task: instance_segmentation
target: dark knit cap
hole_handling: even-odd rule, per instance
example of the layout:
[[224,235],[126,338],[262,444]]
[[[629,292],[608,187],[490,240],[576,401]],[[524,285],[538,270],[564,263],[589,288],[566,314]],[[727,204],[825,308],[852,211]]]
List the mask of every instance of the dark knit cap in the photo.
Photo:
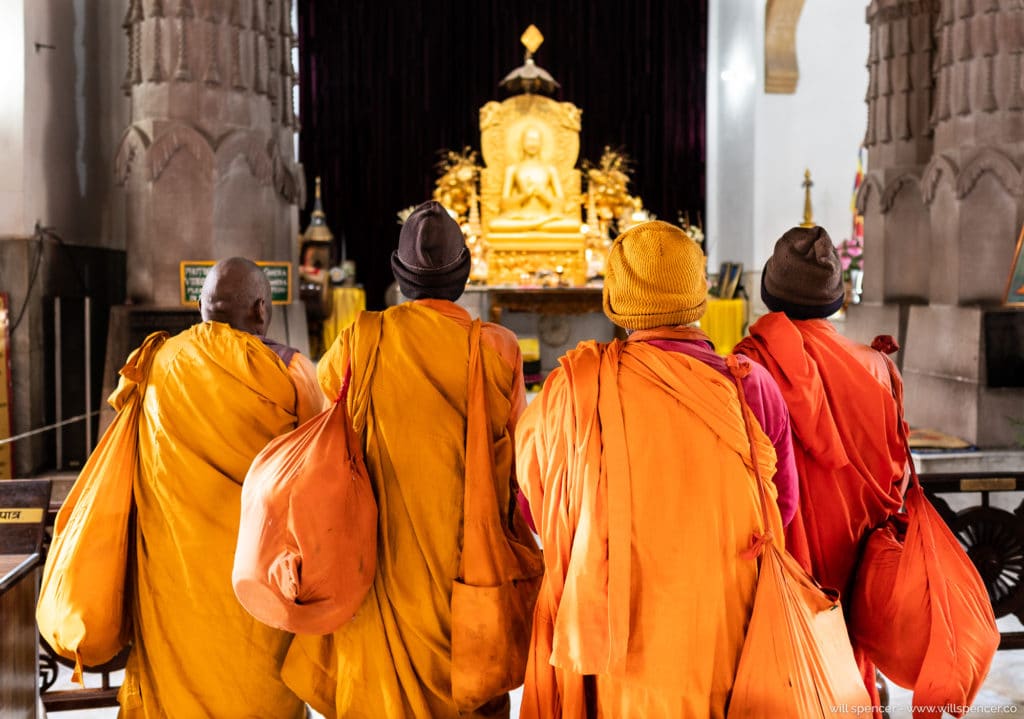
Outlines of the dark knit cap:
[[471,259],[464,237],[458,225],[439,202],[429,201],[420,205],[410,214],[401,228],[398,248],[392,254],[391,261],[392,269],[403,295],[411,299],[429,298],[455,300],[463,294],[470,270]]
[[842,307],[845,291],[840,260],[828,233],[820,226],[810,228],[796,227],[786,232],[776,243],[772,257],[766,263],[762,274],[761,289],[762,299],[770,310],[783,312],[792,319],[808,319],[828,317]]

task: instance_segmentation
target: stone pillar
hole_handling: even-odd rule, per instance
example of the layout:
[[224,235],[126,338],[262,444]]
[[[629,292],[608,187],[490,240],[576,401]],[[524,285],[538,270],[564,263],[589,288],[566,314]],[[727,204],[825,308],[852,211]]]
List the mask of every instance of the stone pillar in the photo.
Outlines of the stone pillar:
[[1016,240],[1024,215],[1024,93],[1021,58],[1024,47],[1024,5],[1004,0],[942,0],[926,2],[874,0],[866,13],[872,29],[871,76],[868,92],[869,126],[867,134],[870,171],[857,201],[865,215],[865,307],[851,308],[851,333],[863,340],[880,331],[895,334],[892,319],[898,320],[909,422],[955,434],[984,447],[1012,444],[1015,433],[1008,417],[1019,417],[1024,406],[1024,388],[989,388],[986,375],[985,316],[1000,306]]
[[921,195],[920,178],[932,154],[933,134],[930,115],[933,104],[932,64],[934,55],[933,28],[938,9],[938,0],[874,0],[867,9],[866,18],[870,28],[869,81],[866,99],[868,115],[864,144],[868,151],[868,171],[856,202],[865,219],[864,288],[862,304],[849,308],[846,333],[866,343],[875,335],[885,333],[904,341],[908,305],[928,301],[928,265],[919,260],[927,251],[929,217]]
[[132,302],[169,306],[179,304],[179,262],[242,255],[257,260],[294,260],[297,231],[296,205],[304,194],[303,178],[294,158],[293,136],[297,123],[291,99],[296,75],[290,59],[294,40],[290,20],[292,0],[128,0],[124,24],[129,46],[123,89],[131,99],[131,123],[125,131],[116,156],[116,180],[124,189],[126,219],[127,291]]

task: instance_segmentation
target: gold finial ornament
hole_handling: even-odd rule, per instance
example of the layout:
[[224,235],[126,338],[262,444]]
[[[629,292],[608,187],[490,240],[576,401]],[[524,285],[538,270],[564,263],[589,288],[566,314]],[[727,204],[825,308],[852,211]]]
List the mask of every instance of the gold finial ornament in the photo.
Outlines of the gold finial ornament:
[[539,48],[544,41],[544,36],[535,25],[531,24],[524,32],[520,39],[521,43],[527,48],[527,58],[531,57]]
[[323,209],[321,194],[321,178],[317,176],[315,182],[315,197],[314,206],[311,215],[310,223],[303,235],[303,240],[308,242],[329,243],[333,240],[333,236],[326,222],[326,215]]
[[810,228],[815,226],[813,215],[811,195],[811,188],[813,184],[811,177],[810,169],[805,169],[803,186],[805,191],[804,202],[803,222],[800,225],[800,227]]

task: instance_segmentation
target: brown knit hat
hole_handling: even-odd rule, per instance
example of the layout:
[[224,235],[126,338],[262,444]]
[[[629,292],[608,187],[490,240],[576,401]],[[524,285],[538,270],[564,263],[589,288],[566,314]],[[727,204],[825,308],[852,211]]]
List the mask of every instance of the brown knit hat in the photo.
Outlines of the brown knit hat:
[[454,300],[463,294],[470,270],[471,259],[461,230],[442,205],[435,201],[429,201],[420,205],[410,214],[401,228],[398,247],[392,254],[391,261],[392,269],[403,295],[411,299],[432,298]]
[[662,221],[650,221],[635,226],[620,235],[613,243],[607,259],[603,293],[603,310],[613,323],[627,329],[643,329],[696,322],[706,310],[707,286],[704,256],[699,246],[682,229]]
[[786,232],[776,243],[772,257],[766,262],[762,275],[761,295],[766,305],[773,311],[780,311],[795,319],[825,318],[841,308],[845,293],[840,260],[828,233],[820,226],[810,228],[796,227]]

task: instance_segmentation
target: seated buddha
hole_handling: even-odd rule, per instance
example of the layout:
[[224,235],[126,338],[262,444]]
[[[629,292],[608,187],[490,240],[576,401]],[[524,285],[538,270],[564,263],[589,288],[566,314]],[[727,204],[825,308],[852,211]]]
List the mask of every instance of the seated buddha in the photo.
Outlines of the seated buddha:
[[579,233],[581,223],[564,213],[565,197],[556,168],[541,159],[542,135],[538,128],[530,126],[524,130],[521,141],[522,161],[507,165],[501,196],[500,214],[491,220],[489,227],[491,232],[501,233],[529,231]]

